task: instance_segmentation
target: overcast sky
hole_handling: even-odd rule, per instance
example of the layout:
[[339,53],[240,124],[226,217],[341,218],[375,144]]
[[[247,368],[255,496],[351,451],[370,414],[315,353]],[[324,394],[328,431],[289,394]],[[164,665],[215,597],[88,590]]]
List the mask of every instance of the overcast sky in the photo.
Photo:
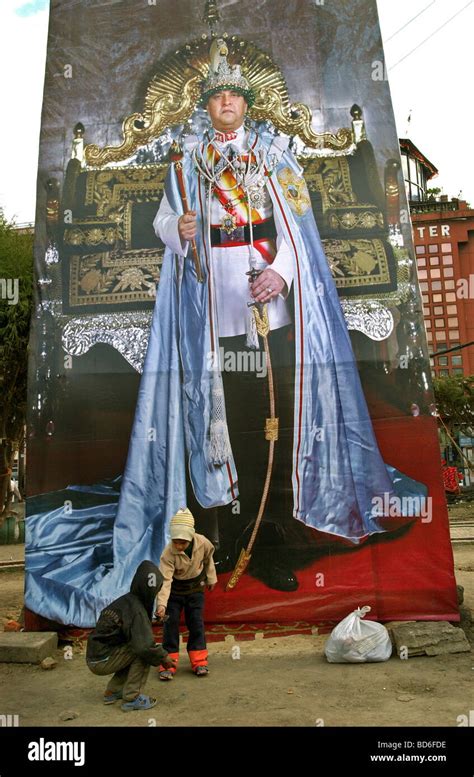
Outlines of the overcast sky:
[[[441,172],[431,186],[440,186],[449,197],[461,194],[474,206],[474,155],[470,146],[473,129],[470,123],[471,115],[473,59],[474,0],[378,0],[378,5],[388,72],[399,137],[409,137]],[[0,0],[0,28],[3,34],[0,50],[0,71],[2,75],[2,121],[0,125],[0,205],[9,219],[14,218],[19,223],[34,221],[35,193],[42,96],[46,51],[49,0]]]

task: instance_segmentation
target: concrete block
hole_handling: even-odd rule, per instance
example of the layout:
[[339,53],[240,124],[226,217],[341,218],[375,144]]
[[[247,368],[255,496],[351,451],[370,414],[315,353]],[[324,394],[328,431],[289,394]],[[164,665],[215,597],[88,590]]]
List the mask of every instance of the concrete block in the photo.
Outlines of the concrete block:
[[39,664],[45,658],[52,655],[57,648],[58,640],[56,632],[0,632],[0,662],[7,663],[28,663]]
[[394,628],[400,626],[411,624],[415,624],[417,621],[391,621],[383,624],[387,629],[391,640],[393,645],[395,645],[395,640],[393,632]]
[[406,649],[408,657],[423,655],[433,656],[452,653],[467,652],[471,650],[470,645],[463,630],[453,626],[445,621],[427,622],[412,622],[393,626],[391,630],[397,651],[399,655],[402,649]]

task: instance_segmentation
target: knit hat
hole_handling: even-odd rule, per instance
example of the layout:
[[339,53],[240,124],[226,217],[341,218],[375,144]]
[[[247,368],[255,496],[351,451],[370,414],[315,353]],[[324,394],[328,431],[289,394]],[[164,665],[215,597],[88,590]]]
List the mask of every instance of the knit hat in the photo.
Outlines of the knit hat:
[[171,539],[178,539],[192,541],[195,533],[194,523],[194,519],[192,514],[188,508],[180,508],[170,521],[170,533]]

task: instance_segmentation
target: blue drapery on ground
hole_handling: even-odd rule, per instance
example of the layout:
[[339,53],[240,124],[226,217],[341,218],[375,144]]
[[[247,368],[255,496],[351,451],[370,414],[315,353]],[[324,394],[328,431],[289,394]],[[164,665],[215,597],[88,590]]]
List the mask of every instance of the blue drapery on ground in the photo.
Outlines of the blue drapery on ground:
[[[192,258],[177,258],[166,248],[119,504],[116,484],[71,489],[73,507],[48,505],[36,510],[34,500],[28,506],[26,604],[31,610],[51,619],[79,626],[94,626],[97,614],[108,602],[127,591],[138,564],[146,558],[157,563],[167,538],[167,527],[172,514],[186,503],[185,471],[188,451],[190,475],[198,501],[205,507],[229,504],[237,490],[237,476],[233,460],[219,466],[209,462],[207,442],[210,424],[211,375],[208,368],[211,346],[212,314],[208,283],[197,284]],[[281,147],[273,148],[274,135],[263,132],[255,142],[279,158],[268,184],[276,221],[294,255],[295,359],[294,489],[295,517],[313,528],[357,543],[366,535],[383,531],[374,499],[387,496],[416,497],[400,513],[422,515],[427,488],[383,463],[373,431],[339,300],[311,208],[293,210],[278,177],[298,176],[301,170],[291,153]],[[188,194],[204,224],[206,189],[198,183],[189,154],[183,158]],[[171,168],[166,187],[168,199],[177,214],[183,211],[175,174]],[[198,230],[197,243],[204,269],[211,250]]]

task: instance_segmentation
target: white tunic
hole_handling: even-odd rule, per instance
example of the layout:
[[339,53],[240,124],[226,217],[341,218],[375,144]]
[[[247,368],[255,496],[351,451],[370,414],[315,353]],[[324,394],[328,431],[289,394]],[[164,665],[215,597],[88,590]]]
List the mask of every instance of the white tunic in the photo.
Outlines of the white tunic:
[[[219,337],[228,337],[245,334],[247,327],[248,308],[247,303],[250,299],[248,278],[250,246],[233,246],[231,247],[212,247],[212,258],[217,310]],[[179,217],[172,209],[165,192],[153,224],[156,234],[173,252],[181,256],[186,256],[190,247],[189,242],[182,242],[178,230]],[[289,291],[293,281],[293,259],[288,245],[277,229],[277,253],[270,267],[282,277]],[[270,329],[277,329],[290,323],[291,319],[287,301],[281,294],[268,303]],[[243,126],[237,132],[237,138],[223,143],[216,142],[217,148],[224,148],[231,143],[241,153],[247,150],[247,135]],[[212,197],[211,224],[219,227],[226,212],[216,197]],[[265,201],[259,212],[265,219],[272,217],[273,209],[269,194],[265,188]]]

